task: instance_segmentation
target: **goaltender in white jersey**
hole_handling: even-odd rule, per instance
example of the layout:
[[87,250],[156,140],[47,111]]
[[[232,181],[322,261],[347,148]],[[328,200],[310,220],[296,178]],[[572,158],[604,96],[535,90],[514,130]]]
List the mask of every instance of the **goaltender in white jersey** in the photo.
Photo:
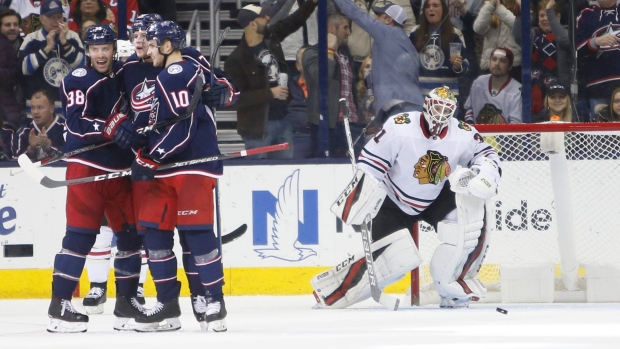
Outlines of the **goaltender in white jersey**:
[[[347,224],[360,225],[369,213],[372,220],[372,251],[380,289],[393,283],[421,264],[420,256],[410,234],[415,222],[422,220],[434,226],[442,243],[435,251],[430,264],[435,287],[442,299],[441,307],[466,307],[469,302],[486,296],[486,288],[476,277],[488,247],[484,226],[484,201],[494,196],[501,173],[500,160],[493,147],[486,143],[473,126],[452,118],[458,104],[454,95],[446,86],[432,90],[425,100],[423,113],[412,111],[391,116],[377,135],[367,143],[358,160],[358,173],[332,206],[332,211]],[[370,294],[363,250],[348,257],[333,269],[315,276],[311,281],[319,308],[343,308],[368,298]]]

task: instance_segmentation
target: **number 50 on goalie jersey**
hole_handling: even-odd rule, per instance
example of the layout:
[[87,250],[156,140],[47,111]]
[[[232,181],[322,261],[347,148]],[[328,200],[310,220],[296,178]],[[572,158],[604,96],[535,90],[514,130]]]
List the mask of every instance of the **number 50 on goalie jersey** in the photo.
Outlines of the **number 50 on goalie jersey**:
[[[178,117],[186,113],[191,112],[189,117],[165,128],[149,133],[149,155],[157,161],[163,164],[197,159],[220,154],[217,141],[216,125],[213,113],[202,103],[200,94],[193,96],[196,83],[204,84],[204,75],[195,65],[187,61],[182,61],[168,66],[157,76],[151,110],[149,117],[149,123],[157,123]],[[222,174],[222,161],[214,161],[159,171],[156,177],[166,177],[179,174],[195,174],[219,178]],[[192,112],[188,110],[193,97],[200,99]]]

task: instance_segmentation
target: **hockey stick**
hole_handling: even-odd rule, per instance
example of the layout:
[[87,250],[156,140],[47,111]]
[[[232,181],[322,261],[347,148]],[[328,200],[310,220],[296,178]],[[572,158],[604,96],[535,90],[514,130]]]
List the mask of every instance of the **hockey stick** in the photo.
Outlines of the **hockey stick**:
[[247,230],[247,224],[244,223],[238,228],[233,231],[232,232],[222,236],[221,238],[222,244],[227,244],[237,239],[243,235],[244,235]]
[[[45,187],[50,188],[62,187],[76,184],[93,182],[124,177],[131,176],[131,169],[120,171],[112,172],[102,175],[59,181],[52,180],[48,177],[30,160],[26,154],[23,154],[18,157],[18,162],[21,168],[31,177]],[[289,145],[287,142],[275,145],[261,147],[240,151],[221,154],[208,157],[191,160],[172,163],[161,166],[158,170],[162,170],[215,161],[241,157],[263,153],[288,149]]]
[[[383,293],[379,287],[377,281],[371,247],[371,243],[370,239],[372,219],[369,213],[365,218],[361,226],[361,233],[367,269],[367,274],[373,300],[389,309],[396,311],[398,309],[400,301],[398,298]],[[357,171],[357,167],[355,157],[353,150],[353,146],[349,123],[349,113],[345,99],[339,99],[340,106],[345,112],[344,123],[350,158],[353,166],[354,176]]]
[[[188,118],[193,112],[200,99],[196,96],[200,96],[204,83],[198,79],[189,105],[185,113],[177,117],[166,120],[138,129],[137,133],[142,135],[153,130],[171,125]],[[36,167],[46,166],[54,163],[82,153],[109,145],[114,143],[114,141],[104,141],[104,142],[93,144],[64,153],[60,153],[54,156],[45,158],[33,164]],[[11,176],[21,173],[24,169],[15,169],[10,171]]]
[[[213,60],[215,59],[223,41],[229,32],[230,31],[230,27],[226,27],[221,34],[214,48],[212,53],[210,54],[210,58],[209,63],[211,64],[212,72],[213,74]],[[210,82],[213,83],[213,81]]]

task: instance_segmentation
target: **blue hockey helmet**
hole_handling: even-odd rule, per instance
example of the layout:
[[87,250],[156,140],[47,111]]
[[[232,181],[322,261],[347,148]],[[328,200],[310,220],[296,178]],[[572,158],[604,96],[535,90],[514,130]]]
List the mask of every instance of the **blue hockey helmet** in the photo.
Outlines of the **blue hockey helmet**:
[[166,20],[156,23],[151,24],[147,30],[146,37],[147,40],[155,40],[157,43],[158,48],[163,44],[166,39],[170,40],[174,49],[179,50],[186,46],[186,37],[183,29],[175,22]]
[[108,25],[94,25],[89,27],[84,38],[84,42],[87,47],[90,45],[105,44],[116,44],[116,36],[113,29]]
[[151,24],[156,23],[163,21],[163,18],[158,14],[152,13],[147,14],[142,14],[137,17],[133,24],[132,29],[133,32],[143,31],[146,32],[148,28]]

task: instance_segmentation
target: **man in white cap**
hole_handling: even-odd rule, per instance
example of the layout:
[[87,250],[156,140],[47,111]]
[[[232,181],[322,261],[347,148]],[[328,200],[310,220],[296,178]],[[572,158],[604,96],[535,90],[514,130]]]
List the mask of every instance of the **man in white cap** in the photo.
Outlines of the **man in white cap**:
[[334,2],[347,17],[364,30],[370,34],[374,41],[372,47],[372,77],[375,94],[375,102],[378,112],[377,119],[381,122],[389,116],[405,110],[410,111],[422,111],[423,99],[419,86],[419,56],[402,27],[407,20],[407,15],[401,6],[386,1],[382,6],[373,6],[373,10],[377,16],[376,20],[363,11],[350,0],[334,0]]

